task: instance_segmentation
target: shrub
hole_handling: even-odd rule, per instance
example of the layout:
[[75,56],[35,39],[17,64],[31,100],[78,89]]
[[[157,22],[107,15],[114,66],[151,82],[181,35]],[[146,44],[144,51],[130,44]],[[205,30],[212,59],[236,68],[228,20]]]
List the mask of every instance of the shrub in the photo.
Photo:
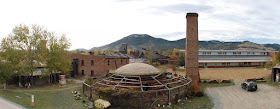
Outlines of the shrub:
[[197,82],[194,81],[193,85],[191,82],[191,85],[188,90],[187,93],[187,94],[191,96],[195,96],[201,89]]
[[199,90],[196,94],[197,97],[202,97],[204,94],[204,88],[202,87],[201,86]]

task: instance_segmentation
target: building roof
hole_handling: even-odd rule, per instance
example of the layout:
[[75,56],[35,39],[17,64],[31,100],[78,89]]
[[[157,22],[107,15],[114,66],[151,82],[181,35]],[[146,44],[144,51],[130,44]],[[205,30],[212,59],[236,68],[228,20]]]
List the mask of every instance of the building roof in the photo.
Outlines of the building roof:
[[101,55],[105,55],[106,58],[135,58],[133,57],[135,56],[126,54],[118,53],[106,53]]
[[126,75],[148,75],[159,74],[160,72],[159,70],[152,66],[147,64],[141,63],[133,63],[131,64],[127,64],[119,68],[114,72],[115,74]]
[[271,68],[275,68],[280,69],[280,64],[278,65],[277,65]]

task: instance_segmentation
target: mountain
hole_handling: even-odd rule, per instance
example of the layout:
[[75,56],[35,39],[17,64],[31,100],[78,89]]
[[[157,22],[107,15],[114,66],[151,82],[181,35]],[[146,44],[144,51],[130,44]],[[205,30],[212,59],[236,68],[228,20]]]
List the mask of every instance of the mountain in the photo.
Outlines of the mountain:
[[[96,49],[94,50],[117,50],[119,49],[121,44],[125,42],[128,46],[128,49],[133,49],[138,50],[143,48],[148,49],[161,50],[165,51],[166,50],[171,50],[174,48],[181,49],[185,49],[185,45],[186,39],[184,38],[174,41],[170,41],[160,38],[156,38],[151,36],[147,34],[133,34],[119,40],[109,44],[99,47],[94,47],[90,50]],[[226,42],[214,40],[210,40],[212,41],[199,41],[199,49],[202,50],[277,50],[277,52],[280,48],[280,44],[259,44],[248,41]]]

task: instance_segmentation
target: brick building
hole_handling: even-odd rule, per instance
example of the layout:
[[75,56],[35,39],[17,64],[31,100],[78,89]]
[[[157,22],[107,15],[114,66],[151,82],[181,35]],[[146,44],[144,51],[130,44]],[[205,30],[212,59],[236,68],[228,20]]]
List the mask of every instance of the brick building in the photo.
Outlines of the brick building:
[[95,55],[91,55],[77,54],[73,54],[69,57],[74,60],[72,62],[72,67],[71,72],[70,72],[72,77],[77,76],[83,76],[85,75],[93,77],[103,77],[107,75],[110,69],[111,70],[115,70],[120,67],[124,65],[129,63],[129,56],[124,54],[114,53],[107,53],[109,54]]

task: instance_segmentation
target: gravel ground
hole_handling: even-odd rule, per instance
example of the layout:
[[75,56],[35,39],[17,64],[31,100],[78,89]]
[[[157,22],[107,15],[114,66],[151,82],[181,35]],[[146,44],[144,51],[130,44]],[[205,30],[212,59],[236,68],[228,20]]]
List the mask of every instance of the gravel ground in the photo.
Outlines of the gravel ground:
[[214,103],[215,104],[213,108],[214,109],[280,109],[280,87],[276,87],[270,86],[266,84],[258,84],[258,90],[254,92],[249,92],[241,88],[241,83],[244,81],[240,80],[235,80],[235,85],[231,86],[219,87],[207,87],[205,90],[206,93]]

